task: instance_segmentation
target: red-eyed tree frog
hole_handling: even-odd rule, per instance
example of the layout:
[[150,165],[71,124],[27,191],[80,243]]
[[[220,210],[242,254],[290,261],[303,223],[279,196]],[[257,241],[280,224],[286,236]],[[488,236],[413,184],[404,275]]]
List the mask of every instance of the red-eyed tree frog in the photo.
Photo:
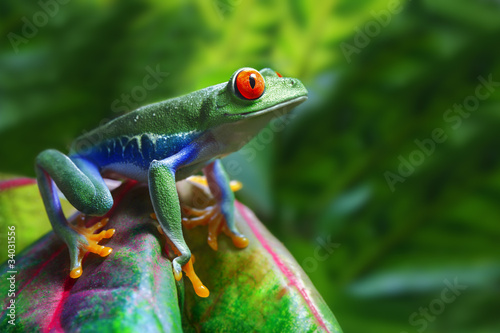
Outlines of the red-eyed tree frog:
[[241,68],[236,71],[227,82],[212,86],[186,95],[145,106],[115,119],[75,140],[68,155],[52,149],[43,151],[36,157],[36,170],[39,189],[53,230],[68,245],[70,256],[70,276],[77,279],[82,273],[81,262],[84,254],[89,251],[106,257],[113,249],[96,244],[103,238],[109,238],[114,233],[112,229],[93,234],[103,223],[90,228],[70,225],[62,211],[56,185],[74,207],[85,215],[104,216],[113,206],[113,198],[102,177],[113,177],[117,175],[148,184],[153,208],[161,229],[175,247],[178,256],[173,260],[173,270],[176,281],[182,278],[182,268],[190,261],[191,253],[183,237],[179,199],[175,183],[202,170],[205,175],[209,187],[217,202],[217,213],[222,215],[226,230],[237,247],[245,247],[249,241],[236,229],[234,221],[234,195],[230,188],[229,179],[222,165],[220,158],[239,149],[254,136],[273,118],[283,115],[307,99],[307,90],[298,79],[284,77],[267,68],[260,71],[250,68]]

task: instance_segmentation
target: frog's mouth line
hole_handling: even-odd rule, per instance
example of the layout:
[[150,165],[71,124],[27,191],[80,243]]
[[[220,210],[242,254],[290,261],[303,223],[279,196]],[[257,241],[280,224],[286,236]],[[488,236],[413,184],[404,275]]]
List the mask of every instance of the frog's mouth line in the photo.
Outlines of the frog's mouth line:
[[284,111],[286,111],[279,115],[283,115],[287,113],[294,107],[306,101],[309,98],[306,96],[302,96],[286,101],[285,101],[271,107],[258,111],[251,111],[243,113],[235,114],[225,114],[228,115],[235,116],[233,115],[246,116],[244,115],[251,117],[260,115],[275,111],[280,109],[284,109]]

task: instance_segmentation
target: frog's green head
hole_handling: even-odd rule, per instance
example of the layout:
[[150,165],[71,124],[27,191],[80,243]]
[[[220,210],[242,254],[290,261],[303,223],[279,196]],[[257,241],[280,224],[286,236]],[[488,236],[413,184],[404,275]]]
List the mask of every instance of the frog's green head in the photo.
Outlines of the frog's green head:
[[225,92],[227,95],[227,104],[221,106],[225,116],[234,120],[238,119],[251,118],[262,115],[272,113],[276,116],[285,114],[293,108],[307,99],[307,91],[303,84],[297,79],[293,78],[286,78],[271,69],[267,68],[260,71],[250,68],[241,68],[232,75],[226,87]]
[[215,107],[211,108],[213,122],[210,127],[218,142],[226,144],[228,149],[234,151],[233,143],[237,143],[239,147],[254,136],[274,118],[287,114],[291,109],[307,100],[307,91],[303,84],[297,79],[284,77],[269,68],[258,71],[251,68],[241,68],[232,75],[227,84],[223,84],[213,87]]

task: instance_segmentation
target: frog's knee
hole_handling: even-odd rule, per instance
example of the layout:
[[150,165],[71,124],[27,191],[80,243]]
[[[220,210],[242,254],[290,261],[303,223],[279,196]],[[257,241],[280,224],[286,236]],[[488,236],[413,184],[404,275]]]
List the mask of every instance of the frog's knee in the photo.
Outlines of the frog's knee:
[[40,166],[43,168],[52,166],[59,162],[60,159],[64,159],[66,157],[64,154],[57,150],[53,149],[48,149],[39,153],[35,159],[36,165]]
[[102,193],[98,193],[92,198],[90,198],[89,202],[83,204],[80,209],[77,206],[76,208],[81,212],[88,215],[103,216],[112,208],[113,204],[113,199],[111,193],[108,191],[102,191]]
[[46,157],[49,156],[60,153],[60,152],[54,149],[46,149],[38,154],[36,158],[37,161],[42,160]]

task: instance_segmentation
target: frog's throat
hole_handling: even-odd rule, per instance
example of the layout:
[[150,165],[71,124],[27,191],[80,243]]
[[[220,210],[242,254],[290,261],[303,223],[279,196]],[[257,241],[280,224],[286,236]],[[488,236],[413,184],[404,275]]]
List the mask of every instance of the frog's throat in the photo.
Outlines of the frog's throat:
[[[262,110],[257,111],[253,111],[236,114],[241,116],[248,116],[245,118],[248,118],[272,112],[279,110],[284,110],[283,114],[287,113],[288,112],[293,108],[302,103],[306,101],[308,97],[306,96],[300,96],[280,103]],[[234,116],[235,114],[225,114]]]

